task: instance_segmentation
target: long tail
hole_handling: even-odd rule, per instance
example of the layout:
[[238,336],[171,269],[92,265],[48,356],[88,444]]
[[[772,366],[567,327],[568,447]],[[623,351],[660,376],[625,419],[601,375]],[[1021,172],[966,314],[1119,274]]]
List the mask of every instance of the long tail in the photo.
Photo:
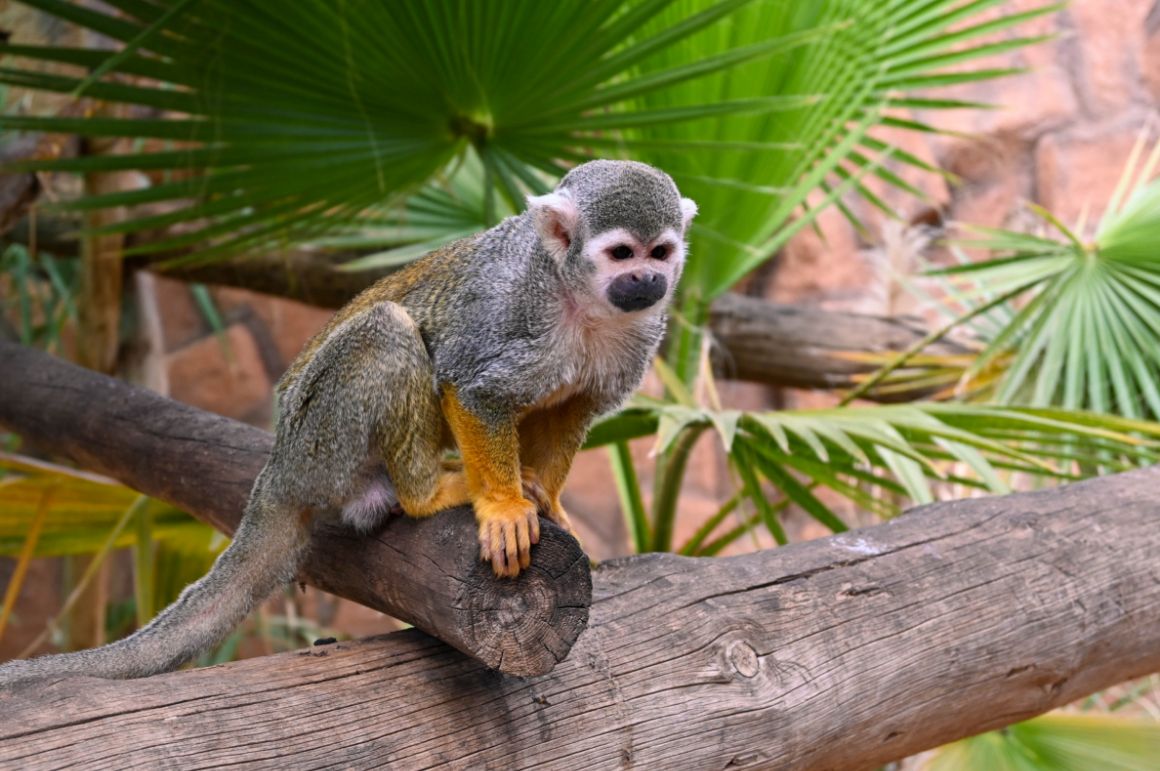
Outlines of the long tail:
[[0,664],[0,686],[49,677],[82,676],[121,679],[142,677],[175,669],[221,641],[262,601],[278,587],[294,579],[305,555],[309,536],[308,522],[300,514],[273,503],[258,479],[241,524],[230,546],[221,554],[207,575],[185,589],[177,600],[144,627],[122,640],[95,649]]

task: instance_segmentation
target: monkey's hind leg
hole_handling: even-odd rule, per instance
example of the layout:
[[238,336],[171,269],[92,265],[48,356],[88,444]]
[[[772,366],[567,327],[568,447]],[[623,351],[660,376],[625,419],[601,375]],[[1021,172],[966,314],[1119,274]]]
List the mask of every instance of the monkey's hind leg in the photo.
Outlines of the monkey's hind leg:
[[[286,395],[287,422],[300,437],[301,454],[314,459],[315,470],[301,469],[308,476],[324,475],[331,500],[318,503],[344,507],[344,517],[363,530],[374,524],[371,508],[384,515],[395,498],[409,516],[426,516],[447,508],[470,502],[463,469],[443,463],[443,422],[432,363],[415,322],[399,304],[382,301],[357,314],[332,332]],[[390,481],[381,476],[384,464]]]

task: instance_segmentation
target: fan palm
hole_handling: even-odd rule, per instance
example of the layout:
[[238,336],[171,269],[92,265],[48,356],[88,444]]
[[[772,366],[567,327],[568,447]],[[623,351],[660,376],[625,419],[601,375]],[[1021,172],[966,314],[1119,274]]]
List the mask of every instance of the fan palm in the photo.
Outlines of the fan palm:
[[0,69],[0,83],[82,95],[131,107],[133,118],[10,116],[0,119],[3,128],[131,137],[148,142],[145,152],[29,162],[33,168],[77,171],[144,170],[157,174],[150,187],[76,200],[80,208],[168,203],[164,214],[145,209],[110,230],[182,226],[180,232],[146,247],[152,251],[199,245],[198,257],[313,237],[352,225],[366,210],[398,202],[470,151],[478,156],[485,174],[482,221],[495,220],[498,200],[518,209],[524,192],[542,192],[567,164],[597,154],[628,155],[661,164],[702,204],[688,293],[711,298],[767,257],[809,219],[806,196],[822,188],[831,202],[870,173],[907,188],[880,160],[884,151],[900,162],[929,168],[919,160],[872,137],[875,125],[929,127],[897,117],[910,107],[961,108],[963,103],[913,96],[915,89],[1006,75],[1010,70],[961,71],[962,62],[1033,42],[1019,37],[979,43],[1057,5],[975,23],[997,0],[835,0],[806,4],[774,0],[594,0],[584,3],[434,1],[264,3],[257,0],[111,1],[108,13],[54,0],[27,0],[27,4],[123,43],[122,51],[10,45],[1,50],[20,61],[40,60],[81,68],[72,74],[45,73],[31,63]]
[[[968,328],[979,342],[979,354],[967,365],[937,357],[915,360],[919,345],[897,357],[855,392],[859,394],[907,362],[920,377],[931,377],[933,372],[959,392],[987,397],[998,403],[1083,409],[1135,418],[1160,416],[1160,357],[1160,252],[1155,248],[1160,239],[1160,142],[1147,152],[1146,134],[1142,134],[1109,201],[1089,240],[1085,238],[1085,217],[1070,227],[1049,212],[1031,204],[1044,232],[1039,234],[967,226],[969,235],[954,243],[958,264],[927,273],[940,279],[952,303],[937,303],[951,319],[920,344],[959,328]],[[958,248],[975,247],[989,252],[989,259],[971,262]]]

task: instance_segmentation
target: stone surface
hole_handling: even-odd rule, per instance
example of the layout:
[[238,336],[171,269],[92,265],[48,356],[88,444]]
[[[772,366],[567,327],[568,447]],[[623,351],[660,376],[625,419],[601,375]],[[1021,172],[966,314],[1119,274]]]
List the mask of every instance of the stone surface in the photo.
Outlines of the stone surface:
[[1141,56],[1141,69],[1148,96],[1153,103],[1160,103],[1160,1],[1154,7],[1148,18],[1146,29],[1147,36]]
[[572,520],[581,541],[590,557],[598,561],[632,554],[631,537],[620,509],[619,499],[612,480],[608,450],[603,447],[579,453],[576,457],[562,496],[562,501]]
[[1059,217],[1070,228],[1086,209],[1089,232],[1104,210],[1121,176],[1131,152],[1147,119],[1145,115],[1126,114],[1110,124],[1078,126],[1074,129],[1051,134],[1040,140],[1036,149],[1036,182],[1038,202]]
[[231,418],[253,421],[263,413],[268,416],[272,399],[272,384],[253,337],[244,325],[234,324],[225,331],[224,337],[209,336],[168,355],[167,362],[170,397]]
[[161,339],[160,351],[167,353],[177,350],[207,335],[210,331],[209,326],[194,300],[190,285],[184,282],[155,275],[153,291],[155,301],[159,311]]
[[864,262],[858,255],[859,243],[857,233],[837,208],[830,208],[819,215],[817,220],[820,232],[807,228],[798,233],[775,259],[772,278],[764,294],[769,300],[785,303],[818,302],[840,294],[852,295],[871,278]]
[[1107,118],[1111,114],[1126,108],[1142,96],[1139,66],[1144,40],[1145,21],[1150,9],[1150,2],[1135,0],[1075,0],[1064,13],[1064,18],[1069,19],[1076,34],[1079,60],[1076,67],[1077,87],[1087,112],[1096,119]]

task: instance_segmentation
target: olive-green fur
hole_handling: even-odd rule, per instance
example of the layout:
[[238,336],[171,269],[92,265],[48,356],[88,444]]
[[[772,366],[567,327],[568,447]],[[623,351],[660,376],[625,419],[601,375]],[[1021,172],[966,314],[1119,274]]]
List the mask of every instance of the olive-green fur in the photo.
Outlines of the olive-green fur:
[[[639,384],[665,329],[664,305],[618,320],[615,334],[587,333],[565,323],[570,308],[594,302],[590,279],[594,269],[583,256],[584,239],[618,227],[648,240],[667,228],[683,234],[681,200],[672,179],[656,169],[637,163],[598,161],[578,166],[560,182],[581,214],[578,228],[563,257],[544,247],[530,212],[508,219],[480,235],[452,243],[373,285],[340,311],[305,348],[277,385],[279,406],[273,455],[256,481],[239,532],[208,575],[185,590],[177,602],[132,636],[98,649],[0,665],[0,685],[30,679],[71,674],[115,678],[139,677],[175,668],[224,638],[266,594],[294,578],[307,549],[310,517],[346,512],[348,521],[368,529],[399,500],[426,500],[440,478],[443,452],[451,441],[440,398],[449,392],[492,438],[479,446],[510,444],[518,477],[520,445],[556,494],[590,423],[599,414],[616,408]],[[493,439],[512,435],[520,427],[519,441]]]

